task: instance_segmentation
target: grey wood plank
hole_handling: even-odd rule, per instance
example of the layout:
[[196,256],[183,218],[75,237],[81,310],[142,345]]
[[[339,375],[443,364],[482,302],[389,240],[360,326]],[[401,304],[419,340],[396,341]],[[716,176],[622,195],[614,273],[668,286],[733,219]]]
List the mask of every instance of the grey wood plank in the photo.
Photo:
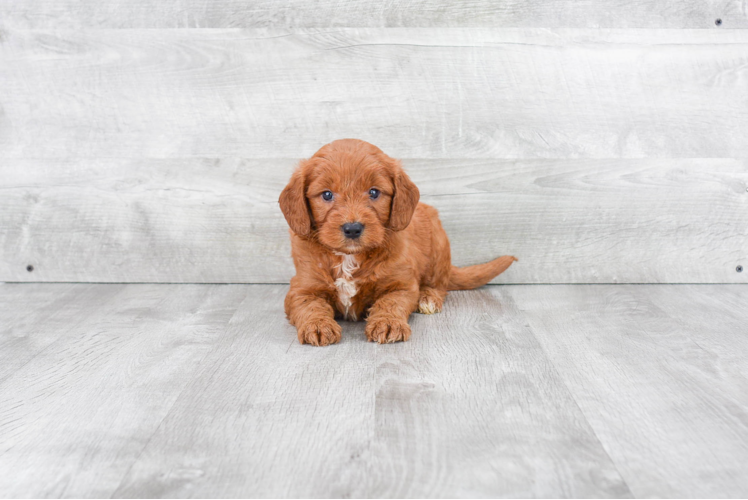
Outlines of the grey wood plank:
[[28,325],[44,318],[43,312],[59,308],[52,305],[62,297],[75,296],[81,287],[71,284],[13,284],[0,282],[0,346],[13,339],[25,336],[24,330]]
[[230,336],[202,363],[201,369],[152,438],[114,496],[119,497],[280,497],[481,496],[511,495],[629,496],[628,490],[537,345],[515,311],[498,305],[486,292],[464,294],[450,301],[451,314],[413,318],[414,334],[410,343],[379,347],[366,342],[362,324],[344,323],[343,343],[323,349],[297,345],[293,328],[284,323],[281,301],[287,287],[250,287],[259,292],[251,304],[245,302],[232,320]]
[[[459,265],[475,264],[505,253],[518,256],[521,261],[495,281],[506,283],[707,282],[746,283],[748,273],[736,273],[736,265],[748,266],[748,223],[744,215],[748,182],[748,161],[740,159],[496,160],[449,160],[405,159],[403,164],[420,189],[423,201],[437,207],[452,244],[453,261]],[[232,159],[127,159],[9,160],[0,165],[0,280],[19,281],[168,282],[288,282],[293,272],[286,224],[276,200],[298,160],[290,159]],[[36,266],[31,274],[25,270],[28,264]]]
[[527,325],[524,316],[503,287],[476,291],[450,293],[443,313],[431,316],[414,315],[411,319],[414,334],[406,344],[377,346],[376,440],[370,450],[360,458],[367,464],[352,497],[427,497],[454,498],[537,497],[630,497],[631,493]]
[[[2,347],[27,336],[29,328],[34,328],[35,324],[43,320],[50,314],[54,314],[65,306],[65,301],[77,297],[81,287],[71,284],[8,284],[0,282],[0,357],[4,357]],[[9,360],[0,358],[0,371]],[[4,378],[1,373],[0,378]]]
[[[230,497],[235,496],[630,496],[743,497],[748,490],[742,465],[748,457],[748,377],[742,312],[748,285],[557,286],[494,287],[450,294],[443,314],[412,317],[413,335],[409,343],[381,346],[366,343],[362,324],[345,323],[342,344],[323,349],[297,345],[293,328],[283,318],[282,301],[286,286],[104,285],[0,285],[0,318],[9,317],[7,303],[23,308],[37,302],[39,330],[44,330],[45,316],[56,327],[58,316],[40,314],[77,287],[84,298],[90,289],[122,289],[0,384],[0,496]],[[42,297],[44,287],[60,298]]]
[[[240,286],[197,286],[127,285],[122,293],[104,307],[92,308],[87,320],[70,329],[56,341],[0,384],[0,495],[8,497],[109,497],[137,457],[213,344],[223,333],[223,328],[246,293]],[[98,285],[101,294],[120,286]],[[83,293],[92,287],[78,285]]]
[[0,48],[0,95],[4,95],[0,117],[0,158],[130,157],[305,157],[330,140],[346,137],[364,138],[400,158],[489,158],[748,157],[748,96],[741,76],[748,62],[748,33],[744,30],[637,30],[426,28],[365,29],[137,30],[5,30]]
[[0,382],[6,379],[61,337],[74,330],[105,306],[123,290],[122,286],[99,287],[94,285],[68,284],[13,284],[2,287],[2,297],[0,297]]
[[[526,315],[532,330],[561,375],[608,453],[636,497],[744,497],[748,491],[748,480],[744,465],[748,461],[748,381],[745,360],[748,355],[742,311],[716,307],[717,302],[745,304],[748,289],[745,285],[727,286],[669,286],[512,287],[509,292]],[[497,294],[502,290],[490,289],[490,293]]]
[[9,28],[77,28],[82,27],[105,28],[216,28],[281,27],[295,28],[366,27],[535,27],[546,28],[565,27],[590,28],[715,28],[715,19],[720,18],[724,28],[748,27],[745,5],[738,0],[630,0],[578,1],[506,0],[498,3],[487,0],[417,0],[406,2],[378,2],[370,0],[329,0],[310,2],[302,0],[257,0],[250,2],[235,0],[180,0],[167,2],[150,0],[114,0],[103,2],[92,0],[0,0],[0,22]]
[[[698,370],[705,372],[707,376],[722,381],[718,386],[718,392],[728,400],[726,406],[728,410],[742,406],[744,414],[747,409],[745,391],[748,378],[748,366],[746,362],[748,350],[748,340],[746,322],[744,311],[748,298],[748,285],[726,287],[711,285],[687,285],[677,294],[670,293],[667,287],[647,287],[642,294],[656,307],[674,319],[690,340],[700,348],[703,361],[698,364]],[[746,433],[748,428],[748,419],[738,423],[738,433]],[[732,383],[733,378],[737,379],[739,383]],[[740,415],[740,409],[732,414]],[[744,489],[742,495],[744,497],[748,489]]]
[[362,324],[345,323],[342,343],[326,348],[298,345],[295,329],[287,323],[283,311],[283,299],[287,286],[250,286],[248,297],[232,319],[227,334],[200,366],[198,374],[183,392],[115,493],[115,497],[344,497],[356,485],[350,483],[348,473],[359,466],[357,459],[375,438],[375,346],[366,342]]
[[[12,281],[173,282],[247,282],[288,281],[292,268],[287,226],[278,207],[277,198],[294,166],[295,160],[265,161],[199,159],[155,160],[150,159],[118,160],[29,161],[11,161],[0,165],[0,247],[0,279]],[[28,264],[35,266],[32,273],[25,271]]]

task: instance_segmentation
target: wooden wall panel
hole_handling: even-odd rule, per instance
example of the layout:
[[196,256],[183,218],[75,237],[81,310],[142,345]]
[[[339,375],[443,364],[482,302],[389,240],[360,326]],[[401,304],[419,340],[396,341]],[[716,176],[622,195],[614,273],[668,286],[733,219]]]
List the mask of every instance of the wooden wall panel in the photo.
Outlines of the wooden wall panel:
[[269,30],[103,30],[5,31],[0,48],[0,158],[201,157],[287,158],[307,156],[328,141],[349,136],[369,140],[395,156],[417,158],[629,158],[748,157],[748,93],[745,82],[748,63],[748,31],[740,30],[394,29]]
[[748,27],[748,13],[742,0],[552,0],[420,0],[398,1],[346,0],[116,0],[0,0],[0,25],[15,28],[243,28],[258,27],[319,28],[342,27],[525,27],[634,28],[716,28],[715,19],[721,18],[723,28]]
[[[506,160],[458,160],[404,159],[404,166],[421,189],[423,201],[437,207],[452,243],[454,263],[467,266],[508,252],[521,259],[496,281],[506,283],[713,282],[746,283],[748,272],[736,273],[736,265],[748,265],[748,161],[728,159]],[[293,274],[287,228],[276,200],[297,161],[292,159],[187,159],[5,160],[0,167],[0,281],[187,282],[287,282]]]
[[295,162],[331,140],[346,137],[364,138],[405,161],[427,201],[441,210],[458,265],[479,262],[503,253],[515,253],[522,261],[498,281],[521,283],[683,282],[745,282],[747,274],[734,271],[748,260],[746,159],[748,155],[748,30],[748,12],[739,0],[679,1],[509,2],[419,0],[412,2],[258,2],[175,0],[171,2],[63,0],[0,1],[0,281],[286,282],[292,274],[286,226],[275,201]]

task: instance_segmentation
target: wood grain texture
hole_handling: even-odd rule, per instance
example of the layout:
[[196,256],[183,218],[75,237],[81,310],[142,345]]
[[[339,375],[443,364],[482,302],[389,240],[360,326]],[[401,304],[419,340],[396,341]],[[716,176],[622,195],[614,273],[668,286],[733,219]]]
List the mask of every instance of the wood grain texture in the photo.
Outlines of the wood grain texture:
[[[404,160],[404,166],[421,190],[423,201],[437,207],[452,244],[453,261],[458,265],[476,264],[502,254],[514,254],[521,260],[496,281],[507,283],[705,282],[746,283],[748,272],[736,273],[736,265],[748,266],[748,161],[720,159],[560,160]],[[101,160],[8,160],[0,165],[0,281],[170,282],[287,282],[293,274],[287,226],[276,202],[297,161],[289,159],[165,159]]]
[[237,0],[174,0],[166,1],[144,0],[112,0],[105,2],[90,0],[0,0],[0,24],[12,28],[226,28],[270,27],[305,28],[358,27],[529,27],[550,28],[563,27],[586,28],[713,28],[715,19],[720,17],[724,28],[748,27],[748,14],[745,3],[738,0],[588,0],[578,1],[506,0],[499,2],[484,0],[416,0],[405,2],[378,2],[370,0],[328,0],[311,2],[302,0],[255,0],[250,2]]
[[[497,309],[495,300],[482,303],[480,293],[462,296],[468,300],[450,302],[453,317],[413,318],[414,332],[411,343],[382,347],[366,342],[362,324],[344,323],[343,343],[330,348],[315,349],[297,344],[294,329],[284,322],[281,298],[287,287],[251,287],[258,292],[252,302],[241,307],[232,320],[226,342],[202,363],[200,373],[184,392],[115,493],[115,497],[243,497],[349,497],[545,495],[629,496],[623,482],[529,333],[518,325],[508,334],[497,323],[517,314]],[[460,309],[469,303],[471,312]]]
[[[442,314],[412,317],[413,335],[410,342],[380,346],[366,342],[362,323],[344,323],[342,344],[324,348],[299,345],[281,310],[286,286],[0,284],[0,319],[13,316],[11,308],[26,311],[28,345],[59,331],[59,336],[0,383],[0,497],[710,497],[744,497],[748,489],[743,465],[748,459],[748,374],[744,360],[748,354],[743,315],[748,285],[601,285],[492,287],[450,294]],[[62,331],[59,310],[77,310],[82,320]],[[21,346],[4,344],[0,352],[22,352]],[[105,299],[93,301],[92,290]]]
[[115,497],[344,497],[356,485],[348,475],[358,467],[357,458],[374,440],[375,397],[375,348],[366,341],[362,324],[345,324],[345,337],[333,349],[317,348],[298,344],[295,329],[287,323],[283,311],[283,298],[288,288],[284,286],[250,286],[248,298],[233,317],[223,341],[201,364],[198,374],[181,395],[115,493]]
[[377,346],[376,444],[361,458],[367,465],[359,487],[351,496],[380,498],[603,497],[627,498],[632,494],[584,418],[507,292],[503,289],[450,293],[441,314],[411,316],[413,335],[406,344]]
[[61,284],[23,286],[8,284],[3,287],[0,296],[3,305],[0,320],[0,382],[9,377],[62,337],[86,324],[90,315],[103,310],[123,289],[122,285],[103,288],[92,285],[69,285]]
[[[569,388],[608,453],[636,497],[744,497],[748,491],[748,480],[744,464],[748,462],[748,372],[745,362],[748,346],[745,337],[744,305],[748,297],[748,286],[662,286],[520,287],[508,289],[511,297],[519,304],[532,330]],[[490,293],[498,294],[501,289],[490,289]]]
[[345,136],[366,139],[399,158],[491,158],[748,157],[748,92],[744,91],[748,59],[748,30],[651,30],[382,28],[378,29],[124,30],[5,30],[0,48],[0,154],[1,158],[204,157],[284,158],[309,156],[322,144]]
[[[123,289],[118,285],[77,285],[80,303],[86,299],[91,308],[82,315],[85,319],[62,328],[58,321],[40,321],[28,334],[28,343],[35,344],[57,331],[59,337],[0,384],[0,490],[3,497],[109,497],[162,420],[212,344],[222,335],[224,326],[247,291],[239,287],[130,285]],[[116,301],[108,301],[103,307],[89,296],[92,289],[104,297],[116,295]],[[26,352],[23,345],[4,345],[2,350],[10,356]],[[39,315],[47,315],[47,306],[37,309]],[[55,295],[54,286],[48,286],[49,294]]]
[[[28,343],[60,327],[60,309],[80,308],[88,300],[92,309],[79,312],[83,318],[0,383],[0,488],[9,497],[220,498],[743,498],[748,490],[743,464],[748,460],[748,372],[744,361],[748,353],[743,314],[748,285],[601,285],[492,287],[450,294],[442,314],[412,317],[413,335],[409,342],[382,346],[366,343],[362,323],[343,323],[343,343],[323,349],[299,345],[282,312],[285,285],[78,285],[0,284],[0,318],[12,317],[11,309],[21,308],[34,324],[27,331]],[[107,299],[92,300],[92,289]]]

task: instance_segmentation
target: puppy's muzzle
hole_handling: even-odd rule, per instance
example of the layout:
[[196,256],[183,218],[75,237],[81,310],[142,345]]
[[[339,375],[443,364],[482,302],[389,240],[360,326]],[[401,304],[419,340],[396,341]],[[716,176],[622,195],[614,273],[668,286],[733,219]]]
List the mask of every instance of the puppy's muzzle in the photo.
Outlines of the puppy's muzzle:
[[352,223],[346,223],[341,226],[341,230],[342,230],[346,238],[351,239],[356,239],[360,237],[364,229],[364,225],[358,222]]

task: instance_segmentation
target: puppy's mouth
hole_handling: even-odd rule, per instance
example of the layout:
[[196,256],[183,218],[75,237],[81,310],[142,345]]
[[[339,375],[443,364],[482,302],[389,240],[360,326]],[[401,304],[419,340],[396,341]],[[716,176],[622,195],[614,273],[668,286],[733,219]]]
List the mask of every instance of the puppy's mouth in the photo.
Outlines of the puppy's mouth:
[[341,247],[336,250],[343,253],[352,254],[358,253],[364,250],[365,246],[358,240],[351,240],[344,243]]

